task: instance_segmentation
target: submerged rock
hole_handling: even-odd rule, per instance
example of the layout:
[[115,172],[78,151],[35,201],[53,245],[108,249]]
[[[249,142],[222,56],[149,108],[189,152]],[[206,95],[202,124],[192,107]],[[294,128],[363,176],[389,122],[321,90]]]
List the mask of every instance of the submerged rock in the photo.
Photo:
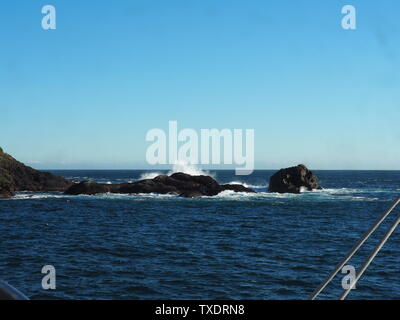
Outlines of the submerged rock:
[[77,195],[81,194],[92,195],[102,193],[106,193],[110,192],[110,188],[105,184],[100,184],[94,181],[83,181],[83,182],[75,184],[69,187],[65,192],[65,194],[70,195]]
[[27,166],[13,158],[13,157],[6,153],[0,148],[0,197],[12,197],[16,191],[34,191],[41,192],[64,191],[73,184],[73,182],[58,176],[51,174],[51,173],[39,171]]
[[141,180],[133,183],[113,184],[101,184],[91,181],[86,181],[73,185],[65,191],[65,194],[73,195],[84,194],[91,195],[101,193],[140,194],[141,193],[173,194],[190,198],[205,196],[214,196],[225,190],[232,190],[236,192],[256,192],[241,185],[221,185],[211,177],[207,176],[194,176],[183,173],[175,173],[170,176],[164,175],[160,175],[152,179]]
[[304,165],[301,164],[296,166],[280,170],[270,177],[269,186],[268,192],[289,193],[300,193],[302,187],[307,189],[309,191],[316,189],[321,189],[318,184],[318,180],[317,176]]
[[257,192],[253,190],[242,185],[236,184],[226,184],[221,186],[223,190],[223,191],[228,190],[236,192],[244,192],[251,193],[255,193]]

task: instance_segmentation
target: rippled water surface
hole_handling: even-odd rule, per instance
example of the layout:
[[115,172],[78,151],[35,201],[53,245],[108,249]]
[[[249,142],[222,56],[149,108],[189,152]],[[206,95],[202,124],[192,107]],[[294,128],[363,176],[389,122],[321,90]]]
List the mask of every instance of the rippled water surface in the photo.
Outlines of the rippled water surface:
[[[187,199],[166,195],[135,195],[64,196],[58,193],[20,193],[13,199],[0,201],[0,277],[21,290],[32,299],[279,299],[306,299],[309,295],[359,238],[387,208],[400,192],[400,172],[380,171],[316,171],[324,190],[293,195],[269,194],[265,192],[271,171],[258,171],[247,177],[236,177],[233,171],[211,172],[220,183],[239,182],[257,190],[259,194],[246,194],[226,192],[218,196],[198,199]],[[359,299],[400,299],[400,233],[396,231],[348,298]],[[144,171],[56,171],[55,173],[76,180],[94,179],[101,182],[116,183],[144,178],[149,173]],[[351,262],[357,269],[395,218],[394,214]],[[57,271],[57,289],[53,291],[41,290],[41,267],[49,264],[55,266]],[[341,279],[344,275],[338,275],[321,298],[337,298],[341,292]]]

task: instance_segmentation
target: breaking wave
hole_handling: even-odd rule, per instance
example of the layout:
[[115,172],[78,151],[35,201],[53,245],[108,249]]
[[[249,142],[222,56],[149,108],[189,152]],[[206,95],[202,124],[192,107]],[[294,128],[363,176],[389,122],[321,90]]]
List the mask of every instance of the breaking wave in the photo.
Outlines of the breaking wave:
[[158,176],[164,174],[160,172],[146,172],[142,174],[141,174],[138,180],[153,179]]
[[208,171],[206,171],[201,169],[192,164],[187,163],[182,161],[177,161],[173,166],[173,168],[168,172],[168,176],[174,173],[181,172],[192,175],[196,176],[203,175],[214,177],[215,176]]
[[[379,193],[384,191],[371,189],[369,193],[364,190],[345,188],[316,190],[312,191],[303,191],[299,194],[286,194],[265,192],[266,186],[257,186],[244,184],[245,186],[256,190],[262,188],[263,190],[256,193],[236,192],[229,190],[224,191],[215,196],[196,198],[196,200],[206,199],[225,200],[263,200],[268,201],[268,199],[302,199],[310,201],[332,200],[335,201],[341,200],[346,201],[379,201]],[[112,194],[110,193],[94,195],[65,195],[59,192],[52,192],[48,193],[40,192],[18,192],[13,198],[1,200],[32,200],[47,199],[51,198],[56,199],[92,199],[94,198],[107,200],[130,199],[136,200],[159,199],[169,198],[184,199],[175,194]],[[194,199],[186,199],[185,200],[190,201]]]
[[256,190],[262,190],[263,188],[264,192],[268,187],[268,183],[267,185],[250,184],[245,182],[236,181],[232,181],[227,184],[236,184],[243,185],[244,187]]

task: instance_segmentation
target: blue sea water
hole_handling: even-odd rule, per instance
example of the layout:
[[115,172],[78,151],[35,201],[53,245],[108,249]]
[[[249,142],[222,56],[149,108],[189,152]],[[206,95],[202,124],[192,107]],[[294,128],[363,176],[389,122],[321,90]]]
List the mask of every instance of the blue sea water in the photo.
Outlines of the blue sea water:
[[[32,299],[306,299],[366,230],[374,223],[400,193],[400,171],[316,171],[324,190],[291,195],[265,193],[271,171],[257,171],[249,176],[235,176],[233,171],[211,171],[212,175],[221,183],[239,182],[257,190],[257,195],[226,192],[215,197],[187,199],[169,195],[123,195],[65,196],[59,193],[19,193],[14,199],[0,200],[0,278],[15,286]],[[400,299],[400,233],[396,231],[374,261],[350,295],[349,299]],[[78,181],[90,179],[107,183],[133,181],[158,173],[145,171],[83,171],[72,170],[52,172]],[[400,210],[396,210],[350,263],[358,269]],[[44,265],[55,265],[57,278],[57,290],[43,290],[41,286],[41,270]],[[321,297],[325,299],[337,299],[342,291],[340,282],[345,274],[339,274]]]

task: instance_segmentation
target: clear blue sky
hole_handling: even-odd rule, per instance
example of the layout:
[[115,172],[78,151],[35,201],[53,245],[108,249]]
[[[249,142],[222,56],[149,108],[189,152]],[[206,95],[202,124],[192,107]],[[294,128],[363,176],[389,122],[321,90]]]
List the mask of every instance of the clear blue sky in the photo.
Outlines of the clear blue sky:
[[[146,132],[155,127],[167,129],[169,120],[177,120],[180,128],[253,128],[255,132],[255,146],[256,168],[277,168],[302,162],[315,169],[400,169],[400,18],[400,2],[396,0],[369,1],[253,0],[157,0],[82,1],[74,0],[12,0],[0,2],[0,146],[18,159],[38,168],[145,168]],[[44,31],[41,27],[41,7],[48,3],[57,8],[57,31]],[[341,28],[341,7],[348,3],[357,8],[357,31],[346,31]]]

